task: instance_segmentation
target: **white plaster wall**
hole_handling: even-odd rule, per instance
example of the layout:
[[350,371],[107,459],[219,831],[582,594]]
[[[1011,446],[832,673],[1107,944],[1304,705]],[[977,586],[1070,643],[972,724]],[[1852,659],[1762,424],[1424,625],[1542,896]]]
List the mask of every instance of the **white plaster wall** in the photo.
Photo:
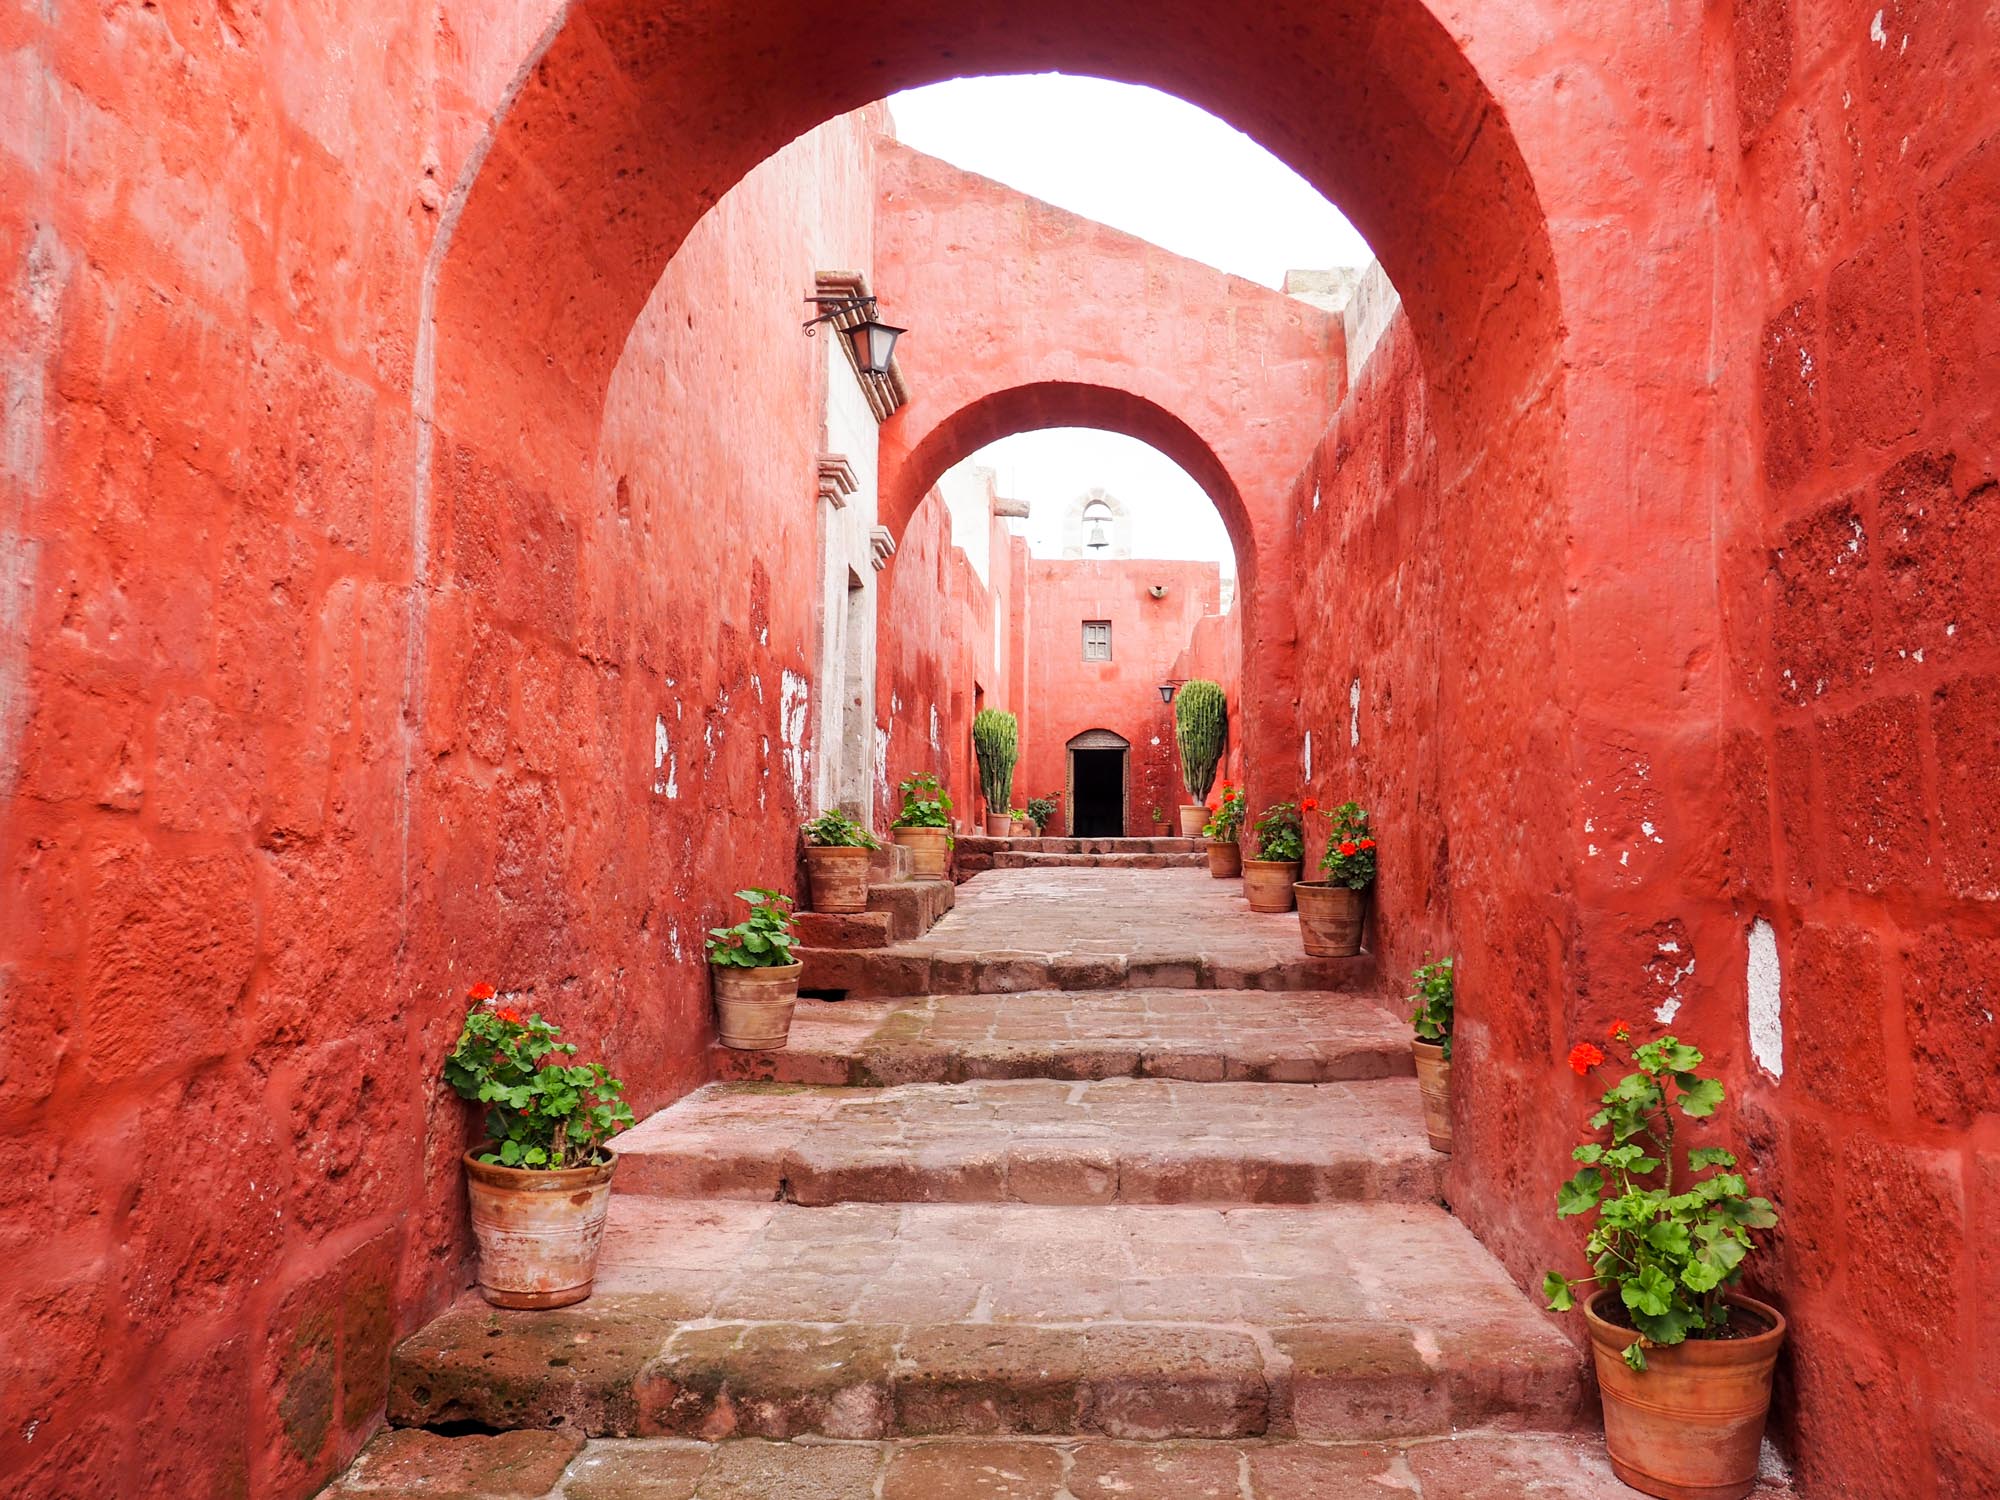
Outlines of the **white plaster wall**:
[[[847,458],[858,484],[843,508],[821,499],[824,545],[822,654],[815,690],[813,780],[816,809],[840,804],[862,814],[871,806],[869,779],[874,759],[875,630],[878,576],[871,561],[870,533],[878,518],[879,441],[877,420],[837,335],[822,334],[827,377],[826,451]],[[849,574],[860,579],[866,592],[858,632],[849,620]]]
[[963,462],[949,469],[938,484],[950,518],[951,543],[962,551],[982,584],[991,587],[990,552],[992,503],[997,483],[996,472],[989,467]]

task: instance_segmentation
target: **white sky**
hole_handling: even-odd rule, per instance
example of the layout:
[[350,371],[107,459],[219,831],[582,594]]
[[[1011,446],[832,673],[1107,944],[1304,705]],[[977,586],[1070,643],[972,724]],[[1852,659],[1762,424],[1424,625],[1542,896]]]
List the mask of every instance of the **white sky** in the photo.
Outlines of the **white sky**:
[[[1365,264],[1372,258],[1365,241],[1317,191],[1245,135],[1190,104],[1150,89],[1060,74],[959,80],[898,94],[889,101],[899,137],[913,147],[1211,266],[1277,288],[1286,269]],[[997,470],[1001,494],[1031,502],[1025,530],[1037,555],[1057,555],[1061,510],[1078,492],[1099,485],[1131,504],[1135,555],[1221,561],[1233,572],[1233,556],[1221,522],[1200,486],[1156,450],[1124,436],[1081,429],[1056,429],[1005,438],[969,460]]]

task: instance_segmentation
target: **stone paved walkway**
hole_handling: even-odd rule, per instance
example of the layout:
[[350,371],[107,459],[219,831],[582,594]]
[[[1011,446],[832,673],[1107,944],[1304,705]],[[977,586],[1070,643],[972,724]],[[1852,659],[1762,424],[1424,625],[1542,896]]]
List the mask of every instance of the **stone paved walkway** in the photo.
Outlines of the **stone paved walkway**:
[[1332,969],[1303,957],[1295,918],[1250,915],[1235,885],[1192,871],[1068,869],[982,873],[927,938],[841,959],[893,958],[911,997],[802,1005],[792,1050],[718,1056],[718,1070],[765,1081],[717,1084],[656,1115],[627,1136],[595,1296],[568,1310],[509,1314],[468,1296],[397,1349],[385,1434],[335,1490],[342,1496],[456,1496],[460,1500],[1110,1500],[1332,1500],[1388,1493],[1470,1500],[1608,1500],[1619,1495],[1594,1437],[1575,1435],[1586,1402],[1580,1353],[1436,1199],[1441,1161],[1425,1149],[1402,1020],[1376,996],[1371,959]]

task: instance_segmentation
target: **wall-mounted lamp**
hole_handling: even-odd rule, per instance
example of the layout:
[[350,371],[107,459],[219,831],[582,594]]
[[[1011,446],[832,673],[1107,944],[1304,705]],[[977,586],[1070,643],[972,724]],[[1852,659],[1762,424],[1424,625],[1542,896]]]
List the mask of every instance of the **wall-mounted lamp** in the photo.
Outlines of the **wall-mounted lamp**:
[[1172,703],[1177,687],[1184,684],[1186,680],[1180,679],[1174,679],[1160,684],[1158,689],[1163,703]]
[[1168,592],[1168,586],[1157,584],[1149,587],[1149,596],[1156,600],[1165,598]]
[[840,328],[850,342],[858,366],[864,375],[887,375],[896,340],[907,330],[878,321],[876,297],[870,296],[837,296],[817,295],[804,299],[824,310],[801,325],[808,336],[816,336],[819,324],[836,321],[852,314],[864,314],[861,320]]

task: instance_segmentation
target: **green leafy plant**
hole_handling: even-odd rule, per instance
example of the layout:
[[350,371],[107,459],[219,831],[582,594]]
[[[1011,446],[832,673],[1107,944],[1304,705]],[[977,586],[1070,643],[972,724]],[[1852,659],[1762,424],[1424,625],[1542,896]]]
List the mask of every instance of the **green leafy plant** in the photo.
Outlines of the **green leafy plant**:
[[1150,809],[1151,820],[1156,824],[1164,824],[1166,820],[1166,813],[1164,808],[1156,805]]
[[1454,961],[1450,956],[1419,965],[1412,973],[1410,998],[1415,1006],[1411,1019],[1418,1040],[1439,1045],[1445,1060],[1451,1059],[1454,1010]]
[[[1551,1310],[1571,1309],[1578,1288],[1594,1283],[1616,1288],[1626,1315],[1641,1337],[1624,1350],[1625,1361],[1637,1372],[1646,1369],[1645,1348],[1726,1336],[1730,1311],[1724,1292],[1738,1281],[1754,1242],[1750,1231],[1774,1227],[1777,1213],[1765,1198],[1750,1196],[1734,1155],[1724,1148],[1700,1147],[1685,1152],[1685,1175],[1677,1178],[1677,1118],[1700,1123],[1711,1119],[1725,1097],[1722,1082],[1696,1073],[1704,1054],[1670,1034],[1631,1048],[1628,1072],[1604,1092],[1589,1124],[1599,1138],[1578,1146],[1571,1155],[1582,1167],[1558,1189],[1557,1217],[1593,1216],[1584,1248],[1594,1274],[1573,1279],[1549,1271],[1542,1286]],[[1569,1065],[1582,1076],[1608,1061],[1605,1051],[1586,1041],[1571,1049]],[[1631,1042],[1630,1024],[1618,1021],[1610,1030],[1612,1044]]]
[[1237,842],[1245,815],[1245,797],[1243,792],[1226,779],[1221,785],[1218,799],[1202,829],[1203,835],[1214,842]]
[[1302,862],[1304,850],[1303,826],[1299,804],[1288,801],[1270,806],[1253,824],[1258,852],[1255,858],[1266,861]]
[[1013,821],[1018,823],[1025,820],[1027,816],[1025,809],[1019,808],[1012,808],[1008,810],[1006,815]]
[[[1377,846],[1371,832],[1369,815],[1357,802],[1349,801],[1321,814],[1330,822],[1328,841],[1320,862],[1320,868],[1331,884],[1357,890],[1365,889],[1375,881],[1377,873]],[[1308,797],[1303,804],[1305,812],[1315,811],[1316,803]]]
[[786,966],[794,962],[792,951],[795,940],[790,921],[791,898],[772,890],[755,888],[737,891],[736,898],[750,904],[750,915],[735,926],[710,928],[706,944],[709,963],[718,967],[757,968]]
[[1186,788],[1196,802],[1205,803],[1227,745],[1226,699],[1222,688],[1212,681],[1196,679],[1183,684],[1176,699],[1174,711],[1177,746]]
[[953,800],[943,790],[938,777],[930,772],[907,776],[897,787],[903,801],[893,826],[900,828],[934,827],[949,828]]
[[1058,798],[1053,796],[1031,798],[1027,801],[1026,810],[1028,819],[1041,829],[1046,829],[1054,819],[1058,806]]
[[973,746],[978,766],[982,793],[989,811],[996,816],[1010,805],[1014,770],[1019,758],[1018,739],[1018,723],[1015,715],[995,709],[980,709],[974,716],[972,727]]
[[855,847],[873,850],[881,848],[880,843],[867,828],[838,808],[824,811],[803,827],[803,834],[809,844],[818,847]]
[[485,1129],[492,1148],[477,1157],[483,1163],[532,1170],[559,1170],[600,1164],[610,1159],[602,1147],[607,1140],[634,1123],[633,1113],[622,1097],[624,1085],[598,1064],[573,1062],[576,1045],[559,1040],[558,1029],[537,1014],[524,1015],[512,1006],[495,1006],[492,986],[480,985],[467,995],[476,1003],[468,1013],[455,1048],[444,1061],[444,1079],[463,1098],[486,1105]]

